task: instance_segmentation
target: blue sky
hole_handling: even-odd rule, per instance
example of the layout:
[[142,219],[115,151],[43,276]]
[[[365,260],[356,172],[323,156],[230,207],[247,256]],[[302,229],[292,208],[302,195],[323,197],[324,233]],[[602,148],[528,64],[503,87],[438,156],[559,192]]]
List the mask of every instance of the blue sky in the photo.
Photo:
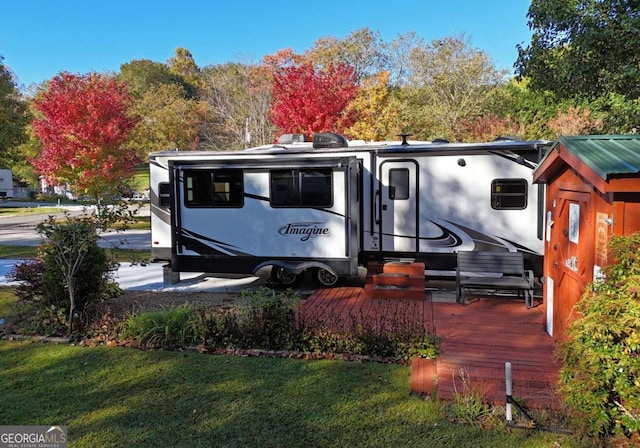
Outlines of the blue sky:
[[253,62],[286,47],[301,53],[310,47],[317,38],[329,36],[343,38],[355,30],[365,27],[380,32],[382,39],[388,42],[398,35],[414,31],[428,43],[435,38],[465,34],[472,47],[487,51],[498,67],[511,70],[517,56],[516,44],[530,42],[531,33],[527,26],[526,14],[530,0],[329,0],[185,0],[181,2],[162,0],[0,0],[0,53],[23,87],[50,79],[62,70],[73,73],[104,72],[118,72],[121,64],[138,59],[166,62],[178,47],[188,48],[199,67],[231,61]]

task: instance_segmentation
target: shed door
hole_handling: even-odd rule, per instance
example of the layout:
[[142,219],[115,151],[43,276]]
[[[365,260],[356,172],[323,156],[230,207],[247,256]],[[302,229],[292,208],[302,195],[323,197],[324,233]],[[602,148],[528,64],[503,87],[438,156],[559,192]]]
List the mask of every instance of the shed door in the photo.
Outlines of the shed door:
[[592,269],[593,251],[593,229],[589,193],[565,190],[560,190],[555,200],[554,219],[550,240],[553,280],[550,284],[552,301],[547,301],[547,329],[550,334],[566,335],[566,329],[570,319],[573,315],[572,309],[593,277]]

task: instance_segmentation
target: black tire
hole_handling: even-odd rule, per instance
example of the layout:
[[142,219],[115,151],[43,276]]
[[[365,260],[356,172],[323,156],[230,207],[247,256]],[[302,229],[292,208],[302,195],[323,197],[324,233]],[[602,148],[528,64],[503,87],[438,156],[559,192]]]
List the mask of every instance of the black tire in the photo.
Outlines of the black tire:
[[293,288],[297,286],[301,283],[303,278],[304,272],[297,274],[292,273],[288,271],[284,268],[279,266],[273,266],[271,273],[271,279],[278,285],[282,287],[289,288]]
[[318,268],[314,270],[313,277],[314,281],[318,286],[328,288],[336,286],[342,283],[343,279],[342,277],[338,276],[327,270],[322,268]]

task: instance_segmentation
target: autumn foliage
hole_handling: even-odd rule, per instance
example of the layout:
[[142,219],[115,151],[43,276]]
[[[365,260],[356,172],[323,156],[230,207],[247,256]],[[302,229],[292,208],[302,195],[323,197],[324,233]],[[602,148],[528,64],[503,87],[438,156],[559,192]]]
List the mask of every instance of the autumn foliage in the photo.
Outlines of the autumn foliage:
[[33,128],[42,145],[41,154],[33,160],[34,167],[52,183],[68,183],[77,191],[96,197],[114,190],[121,182],[131,176],[133,165],[138,161],[134,152],[122,148],[138,119],[127,114],[130,98],[126,85],[116,82],[113,78],[93,73],[85,75],[63,73],[51,79],[46,90],[35,98],[34,107],[39,114],[33,122]]
[[347,105],[356,97],[358,90],[355,74],[352,68],[343,64],[334,65],[330,64],[326,70],[316,70],[311,63],[285,67],[274,76],[270,117],[281,133],[302,133],[309,137],[314,133],[321,132],[333,132],[344,133],[355,121],[355,116],[346,111]]
[[383,71],[374,76],[363,79],[357,96],[348,106],[348,112],[355,114],[356,120],[347,132],[351,138],[372,141],[392,140],[402,132],[400,120],[401,105],[397,98],[393,96],[393,92],[389,83],[390,75],[388,71]]
[[602,120],[593,116],[588,108],[577,107],[571,107],[565,112],[559,109],[556,116],[552,118],[547,122],[547,126],[558,135],[575,135],[588,134],[598,129],[602,124]]
[[466,137],[466,141],[477,142],[484,142],[491,141],[499,137],[517,136],[522,135],[523,131],[520,126],[508,117],[501,117],[491,114],[473,118],[462,122],[461,127],[462,132]]

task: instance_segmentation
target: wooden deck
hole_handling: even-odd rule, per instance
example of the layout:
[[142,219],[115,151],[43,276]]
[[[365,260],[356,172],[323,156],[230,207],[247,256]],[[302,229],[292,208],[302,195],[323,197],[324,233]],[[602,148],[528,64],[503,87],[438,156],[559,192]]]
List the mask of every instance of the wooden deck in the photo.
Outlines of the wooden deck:
[[317,290],[301,304],[300,313],[306,321],[316,323],[324,323],[329,329],[346,329],[352,326],[354,322],[364,325],[371,325],[379,327],[396,328],[400,326],[417,326],[431,332],[433,327],[427,326],[432,320],[431,302],[426,300],[406,299],[385,299],[367,298],[362,287],[342,287]]
[[441,339],[441,353],[436,362],[437,370],[438,394],[441,399],[452,399],[455,393],[461,394],[472,390],[481,393],[489,403],[505,405],[505,362],[511,362],[513,379],[513,397],[527,407],[557,407],[559,402],[554,391],[558,378],[559,364],[553,358],[554,342],[543,330],[543,306],[526,309],[522,299],[496,297],[482,298],[465,306],[449,301],[432,300],[433,293],[425,292],[425,300],[407,299],[368,299],[359,286],[316,290],[301,306],[300,311],[304,317],[324,321],[331,327],[350,324],[354,319],[370,325],[388,325],[390,321],[416,322]]

